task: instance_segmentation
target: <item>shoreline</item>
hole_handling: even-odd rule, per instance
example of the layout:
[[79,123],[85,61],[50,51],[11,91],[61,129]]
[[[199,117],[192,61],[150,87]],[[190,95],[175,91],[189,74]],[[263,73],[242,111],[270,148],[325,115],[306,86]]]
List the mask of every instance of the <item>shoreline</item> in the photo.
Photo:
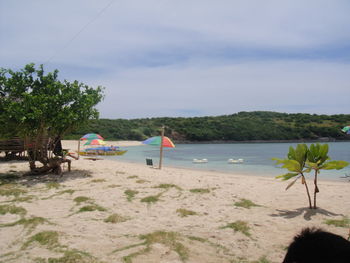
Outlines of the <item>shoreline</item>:
[[[196,168],[192,167],[178,166],[167,165],[163,163],[163,167],[182,170],[184,171],[189,170],[189,171],[202,172],[207,172],[228,175],[233,176],[252,177],[263,178],[267,178],[277,182],[284,182],[280,180],[275,178],[275,176],[271,176],[267,174],[264,175],[260,174],[255,174],[252,172],[244,172],[246,173],[238,172],[231,172],[222,170],[204,169]],[[336,179],[331,179],[322,177],[318,177],[318,181],[331,182],[350,183],[350,176],[349,178],[345,177],[340,177]],[[101,158],[104,160],[109,161],[115,162],[114,161],[122,163],[141,165],[143,165],[143,162],[139,162],[130,160],[119,160],[105,159]],[[314,179],[307,177],[306,180],[307,182],[312,183]],[[285,182],[287,186],[290,181],[285,181]],[[154,169],[158,169],[156,164]],[[144,165],[146,167],[147,167],[145,163]],[[349,181],[344,181],[347,180]]]

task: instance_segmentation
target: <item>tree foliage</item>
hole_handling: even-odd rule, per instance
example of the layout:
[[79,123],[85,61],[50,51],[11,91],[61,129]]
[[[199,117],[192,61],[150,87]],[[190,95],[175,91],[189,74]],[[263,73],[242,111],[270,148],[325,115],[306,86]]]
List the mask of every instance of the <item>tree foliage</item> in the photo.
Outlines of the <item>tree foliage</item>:
[[1,137],[7,137],[15,135],[32,137],[44,132],[49,136],[61,136],[80,127],[90,119],[98,117],[98,111],[93,107],[102,100],[102,86],[95,89],[77,81],[72,82],[58,80],[58,70],[45,74],[42,64],[37,70],[33,64],[28,64],[21,71],[16,71],[0,68],[0,131]]

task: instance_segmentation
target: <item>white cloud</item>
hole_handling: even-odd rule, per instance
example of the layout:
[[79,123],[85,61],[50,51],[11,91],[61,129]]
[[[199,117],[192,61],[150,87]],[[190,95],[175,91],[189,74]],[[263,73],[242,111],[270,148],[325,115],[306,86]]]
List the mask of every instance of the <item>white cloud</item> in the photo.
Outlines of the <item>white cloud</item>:
[[287,112],[303,112],[332,114],[337,113],[349,113],[347,102],[350,95],[350,65],[320,62],[294,61],[267,61],[263,62],[252,62],[222,66],[216,65],[209,67],[203,67],[191,66],[183,68],[174,67],[130,70],[116,74],[116,77],[104,78],[96,81],[108,87],[106,99],[100,107],[102,115],[110,118],[125,117],[186,116],[186,110],[190,112],[196,110],[202,114],[199,115],[228,114],[244,110],[248,111],[255,110],[269,110]]

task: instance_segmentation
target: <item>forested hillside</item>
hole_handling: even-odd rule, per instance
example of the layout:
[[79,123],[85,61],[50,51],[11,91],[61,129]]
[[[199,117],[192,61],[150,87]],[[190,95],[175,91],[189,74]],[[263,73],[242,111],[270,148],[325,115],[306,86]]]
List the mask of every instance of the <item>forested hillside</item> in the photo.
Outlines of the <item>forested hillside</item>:
[[207,141],[240,141],[263,140],[315,140],[326,137],[331,139],[342,140],[350,139],[350,135],[346,135],[341,132],[341,128],[350,124],[350,114],[329,115],[303,114],[292,114],[272,112],[257,111],[255,112],[240,112],[236,114],[211,117],[173,118],[158,118],[136,119],[127,120],[125,119],[103,119],[90,121],[87,127],[65,137],[65,139],[77,139],[87,132],[95,132],[101,134],[106,140],[143,140],[151,136],[159,135],[159,129],[162,125],[166,126],[166,135],[179,142],[184,141],[202,142]]

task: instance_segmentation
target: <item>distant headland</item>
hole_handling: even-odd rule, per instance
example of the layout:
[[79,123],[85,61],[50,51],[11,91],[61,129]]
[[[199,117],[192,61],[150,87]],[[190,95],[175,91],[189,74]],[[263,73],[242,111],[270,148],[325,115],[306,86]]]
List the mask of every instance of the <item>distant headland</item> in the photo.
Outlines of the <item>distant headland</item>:
[[66,136],[65,139],[77,139],[83,134],[90,132],[95,132],[101,134],[106,140],[136,140],[140,141],[152,136],[159,136],[159,129],[163,124],[165,127],[165,134],[177,142],[184,143],[229,143],[252,142],[275,142],[334,141],[350,140],[350,136],[342,133],[341,128],[350,124],[350,114],[324,115],[301,113],[283,113],[264,111],[253,111],[251,112],[240,112],[229,115],[197,117],[168,117],[133,119],[105,119],[91,120],[86,127]]

